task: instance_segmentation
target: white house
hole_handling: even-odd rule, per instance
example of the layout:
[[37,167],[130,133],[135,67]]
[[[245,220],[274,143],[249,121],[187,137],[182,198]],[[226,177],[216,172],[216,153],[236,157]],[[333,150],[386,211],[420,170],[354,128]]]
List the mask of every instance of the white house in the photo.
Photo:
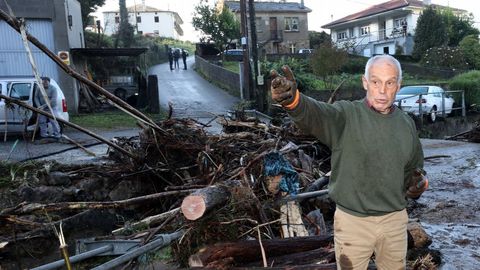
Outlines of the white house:
[[[134,26],[135,33],[139,34],[148,35],[159,36],[177,39],[184,34],[180,24],[184,23],[177,12],[169,11],[164,11],[151,7],[140,4],[126,8],[128,11],[129,23]],[[120,23],[120,14],[119,9],[115,11],[109,11],[103,12],[104,18],[104,28],[105,34],[110,35],[115,34],[118,30]]]
[[[368,57],[377,54],[384,54],[411,55],[413,50],[415,30],[418,18],[423,10],[430,5],[436,8],[448,8],[443,6],[431,4],[429,0],[392,0],[379,4],[375,5],[356,13],[347,16],[322,26],[321,28],[330,29],[332,41],[338,46],[347,48],[350,52]],[[450,8],[455,14],[466,14],[467,11],[458,9]]]

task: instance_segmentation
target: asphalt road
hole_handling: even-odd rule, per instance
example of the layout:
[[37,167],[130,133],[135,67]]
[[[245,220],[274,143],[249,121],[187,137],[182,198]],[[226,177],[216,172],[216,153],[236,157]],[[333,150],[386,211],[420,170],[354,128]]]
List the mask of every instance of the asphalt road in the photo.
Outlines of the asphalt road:
[[[173,117],[183,118],[188,117],[196,119],[203,123],[209,122],[217,115],[223,115],[237,103],[239,102],[239,99],[229,94],[223,90],[211,84],[196,73],[193,69],[194,57],[189,57],[187,60],[187,70],[183,70],[183,62],[180,69],[170,70],[168,63],[157,65],[150,68],[149,75],[153,74],[157,75],[159,92],[160,103],[161,107],[167,109],[169,101],[173,106]],[[215,127],[209,131],[215,132]]]

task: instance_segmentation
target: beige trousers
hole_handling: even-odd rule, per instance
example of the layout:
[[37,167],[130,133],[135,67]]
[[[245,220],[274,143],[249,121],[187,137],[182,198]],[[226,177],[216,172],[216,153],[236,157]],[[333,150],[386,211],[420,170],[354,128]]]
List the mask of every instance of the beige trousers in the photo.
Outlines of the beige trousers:
[[400,211],[391,213],[381,216],[358,217],[347,213],[337,207],[334,217],[334,237],[337,268],[342,270],[349,269],[367,269],[372,254],[375,253],[375,262],[378,270],[396,270],[405,269],[406,265],[407,237],[407,230],[408,216],[405,209]]

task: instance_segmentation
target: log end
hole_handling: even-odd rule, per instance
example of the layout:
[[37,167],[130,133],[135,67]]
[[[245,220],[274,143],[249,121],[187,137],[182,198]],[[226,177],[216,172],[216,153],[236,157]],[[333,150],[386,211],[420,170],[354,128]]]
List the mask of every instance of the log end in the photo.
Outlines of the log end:
[[206,210],[206,204],[204,199],[202,196],[194,195],[190,195],[186,197],[185,197],[183,201],[181,206],[181,210],[186,219],[191,220],[196,220],[201,217],[202,217]]

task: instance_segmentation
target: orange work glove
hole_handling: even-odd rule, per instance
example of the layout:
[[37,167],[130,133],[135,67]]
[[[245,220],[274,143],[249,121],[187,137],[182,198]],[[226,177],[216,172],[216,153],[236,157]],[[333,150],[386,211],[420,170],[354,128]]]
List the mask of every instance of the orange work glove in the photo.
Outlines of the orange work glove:
[[428,188],[428,179],[424,176],[425,172],[424,171],[420,169],[416,169],[413,173],[409,186],[406,193],[407,197],[408,197],[415,200],[419,198],[424,191]]
[[285,75],[285,77],[278,74],[277,70],[271,70],[271,77],[272,80],[271,85],[271,91],[272,99],[283,106],[285,108],[290,109],[294,109],[298,105],[299,99],[299,93],[297,89],[297,84],[293,73],[290,68],[286,65],[282,66],[282,70]]

